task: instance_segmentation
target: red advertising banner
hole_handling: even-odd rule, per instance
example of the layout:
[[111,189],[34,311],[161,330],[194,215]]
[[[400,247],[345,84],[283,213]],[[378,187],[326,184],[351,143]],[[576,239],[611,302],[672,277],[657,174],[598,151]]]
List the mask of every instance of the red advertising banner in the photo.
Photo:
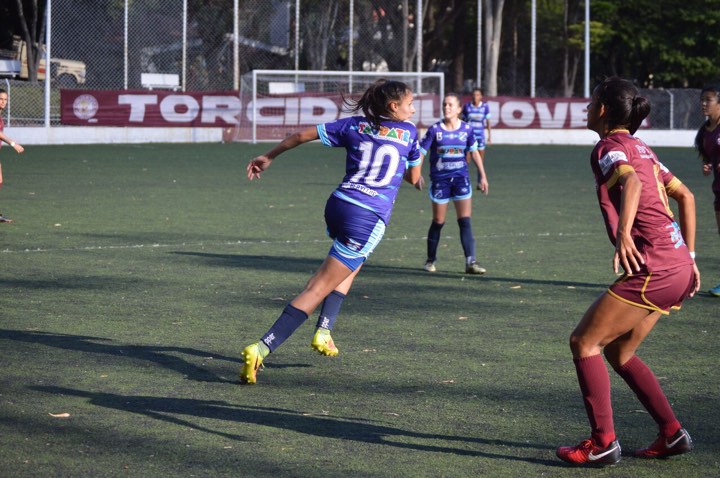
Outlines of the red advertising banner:
[[[254,123],[261,128],[300,128],[334,120],[347,115],[342,108],[342,98],[339,94],[309,93],[259,96],[255,105],[250,95],[239,96],[237,92],[200,92],[101,90],[61,90],[61,123],[68,125],[168,127],[201,127],[248,128]],[[493,128],[573,129],[586,127],[586,113],[587,99],[571,98],[540,98],[495,97],[486,99],[491,111],[490,123]],[[419,128],[426,128],[440,119],[440,98],[436,95],[417,95],[415,99],[416,114],[412,119]],[[463,99],[469,101],[469,95]]]
[[61,94],[61,123],[67,125],[104,126],[181,127],[218,127],[237,126],[241,105],[237,92],[181,92],[149,90],[138,91],[120,90],[70,90],[62,89]]

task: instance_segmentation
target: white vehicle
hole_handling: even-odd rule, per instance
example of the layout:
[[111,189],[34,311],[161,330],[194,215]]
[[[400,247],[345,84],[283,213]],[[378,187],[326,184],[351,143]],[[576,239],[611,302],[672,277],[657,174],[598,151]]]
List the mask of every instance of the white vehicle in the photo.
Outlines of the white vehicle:
[[[27,61],[27,45],[19,36],[13,36],[13,50],[0,50],[0,76],[16,78],[27,80],[29,76]],[[51,79],[61,86],[74,86],[84,84],[86,80],[86,66],[84,62],[64,59],[51,58]],[[44,45],[41,45],[39,53],[41,56],[37,71],[38,80],[44,80],[46,72],[45,51]]]

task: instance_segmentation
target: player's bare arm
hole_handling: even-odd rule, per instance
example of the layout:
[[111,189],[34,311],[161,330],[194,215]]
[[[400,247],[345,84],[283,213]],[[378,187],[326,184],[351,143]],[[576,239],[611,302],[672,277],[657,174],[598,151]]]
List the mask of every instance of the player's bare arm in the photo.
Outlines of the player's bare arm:
[[316,127],[311,127],[294,134],[286,138],[272,149],[266,153],[255,158],[250,161],[246,169],[248,179],[252,181],[255,178],[260,179],[260,173],[268,168],[273,160],[282,153],[310,141],[317,140],[319,137]]
[[638,251],[630,234],[637,211],[642,187],[641,182],[634,171],[621,175],[618,181],[619,185],[623,187],[621,198],[618,227],[616,235],[616,248],[613,260],[613,268],[615,273],[619,272],[620,264],[629,275],[634,271],[640,271],[640,265],[644,263],[644,259],[640,252]]

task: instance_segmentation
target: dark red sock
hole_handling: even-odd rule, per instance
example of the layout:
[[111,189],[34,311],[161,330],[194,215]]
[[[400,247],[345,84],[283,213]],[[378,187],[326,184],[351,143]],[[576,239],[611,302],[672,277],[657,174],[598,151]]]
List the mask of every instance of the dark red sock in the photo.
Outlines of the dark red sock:
[[646,364],[638,356],[634,356],[621,367],[618,373],[631,388],[659,426],[661,434],[666,437],[674,435],[681,427],[656,377]]
[[616,438],[614,430],[611,401],[609,373],[602,356],[598,354],[593,356],[574,359],[578,379],[592,432],[592,438],[597,446],[606,447]]

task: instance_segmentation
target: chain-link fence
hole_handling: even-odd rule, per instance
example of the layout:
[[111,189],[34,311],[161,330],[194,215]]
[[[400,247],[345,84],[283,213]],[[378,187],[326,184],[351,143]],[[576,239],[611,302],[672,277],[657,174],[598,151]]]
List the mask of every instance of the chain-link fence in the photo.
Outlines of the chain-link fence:
[[[59,124],[59,88],[78,88],[94,90],[137,90],[162,87],[191,91],[238,91],[242,76],[254,70],[268,69],[289,70],[416,71],[418,49],[422,50],[422,35],[417,32],[417,9],[426,2],[407,0],[348,0],[342,1],[306,0],[115,0],[102,2],[87,0],[53,0],[51,16],[51,67],[50,123]],[[702,121],[697,90],[655,90],[643,90],[654,105],[649,124],[658,129],[695,129]],[[9,123],[13,125],[40,125],[44,123],[45,95],[44,83],[32,84],[22,80],[0,80],[10,92]]]

